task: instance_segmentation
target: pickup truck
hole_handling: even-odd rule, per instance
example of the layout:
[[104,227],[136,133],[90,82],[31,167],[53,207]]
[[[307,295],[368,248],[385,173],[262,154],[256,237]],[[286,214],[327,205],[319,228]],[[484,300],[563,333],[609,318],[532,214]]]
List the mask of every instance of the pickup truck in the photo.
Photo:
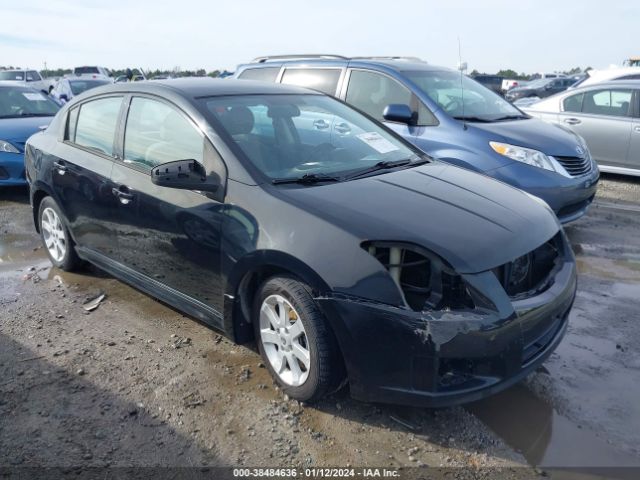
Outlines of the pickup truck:
[[23,86],[43,91],[44,93],[48,94],[52,84],[49,80],[42,77],[38,71],[25,69],[14,69],[12,70],[0,70],[0,81],[5,82],[10,82],[14,84]]

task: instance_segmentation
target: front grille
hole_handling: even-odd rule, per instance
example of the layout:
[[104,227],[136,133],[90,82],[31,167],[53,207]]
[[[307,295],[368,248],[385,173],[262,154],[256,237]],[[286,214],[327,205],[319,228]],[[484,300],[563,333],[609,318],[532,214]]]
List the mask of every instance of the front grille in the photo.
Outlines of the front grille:
[[9,174],[6,169],[5,169],[2,167],[0,167],[0,180],[5,180],[9,178]]
[[554,158],[564,167],[568,174],[574,177],[586,174],[591,172],[592,167],[590,158],[587,156],[583,158],[579,157],[569,157],[555,156]]
[[533,251],[492,270],[509,296],[514,299],[526,298],[537,294],[543,291],[551,285],[553,280],[553,273],[560,257],[560,233],[553,238]]

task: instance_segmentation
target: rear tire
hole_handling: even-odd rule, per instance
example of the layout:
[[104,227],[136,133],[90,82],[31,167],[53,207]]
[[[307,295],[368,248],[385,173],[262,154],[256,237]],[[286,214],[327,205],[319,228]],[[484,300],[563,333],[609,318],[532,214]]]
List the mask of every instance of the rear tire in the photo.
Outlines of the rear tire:
[[266,366],[280,388],[290,397],[297,400],[311,403],[320,399],[337,388],[345,377],[343,363],[335,337],[330,327],[307,289],[302,283],[290,277],[272,277],[262,284],[255,299],[252,317],[257,345]]
[[63,214],[54,199],[50,197],[45,197],[40,204],[38,215],[38,224],[42,241],[48,256],[54,266],[65,271],[72,271],[78,269],[82,263],[75,250],[75,245],[66,226]]

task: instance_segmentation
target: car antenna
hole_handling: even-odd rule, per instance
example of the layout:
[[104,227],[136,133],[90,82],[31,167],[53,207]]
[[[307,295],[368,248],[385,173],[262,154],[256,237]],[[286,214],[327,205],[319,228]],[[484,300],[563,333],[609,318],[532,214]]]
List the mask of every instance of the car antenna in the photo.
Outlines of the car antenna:
[[461,51],[461,43],[459,35],[458,38],[458,51],[459,57],[458,68],[460,72],[461,95],[462,109],[462,114],[463,130],[467,130],[467,126],[465,118],[465,114],[464,110],[465,108],[464,97],[463,76],[463,72],[464,66],[462,62]]

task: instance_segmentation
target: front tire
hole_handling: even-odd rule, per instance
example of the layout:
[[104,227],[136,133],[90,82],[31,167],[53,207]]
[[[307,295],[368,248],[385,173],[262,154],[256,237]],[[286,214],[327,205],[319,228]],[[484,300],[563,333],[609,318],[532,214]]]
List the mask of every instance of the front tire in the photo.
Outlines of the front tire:
[[50,197],[45,197],[40,204],[38,216],[39,228],[43,244],[50,260],[54,266],[66,271],[72,271],[77,269],[81,265],[81,261],[77,255],[75,249],[75,245],[63,220],[63,216],[56,202]]
[[273,277],[265,282],[260,288],[255,300],[252,318],[258,347],[265,364],[278,385],[288,396],[299,401],[310,402],[317,401],[340,385],[344,377],[344,369],[336,340],[326,320],[318,308],[307,288],[297,280],[289,277]]

